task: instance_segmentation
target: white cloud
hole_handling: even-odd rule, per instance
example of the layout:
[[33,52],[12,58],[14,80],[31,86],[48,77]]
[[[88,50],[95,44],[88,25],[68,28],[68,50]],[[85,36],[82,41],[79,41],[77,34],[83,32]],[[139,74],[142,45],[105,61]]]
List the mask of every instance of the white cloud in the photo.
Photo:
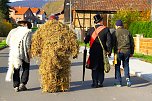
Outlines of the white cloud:
[[11,2],[20,1],[24,1],[22,0],[8,0]]

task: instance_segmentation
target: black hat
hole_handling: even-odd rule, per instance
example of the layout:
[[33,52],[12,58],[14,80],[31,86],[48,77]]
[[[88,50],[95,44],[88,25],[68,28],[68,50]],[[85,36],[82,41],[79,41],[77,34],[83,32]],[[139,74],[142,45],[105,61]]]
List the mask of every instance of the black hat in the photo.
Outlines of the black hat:
[[99,22],[103,19],[100,15],[101,14],[96,14],[94,17],[94,23],[98,23]]

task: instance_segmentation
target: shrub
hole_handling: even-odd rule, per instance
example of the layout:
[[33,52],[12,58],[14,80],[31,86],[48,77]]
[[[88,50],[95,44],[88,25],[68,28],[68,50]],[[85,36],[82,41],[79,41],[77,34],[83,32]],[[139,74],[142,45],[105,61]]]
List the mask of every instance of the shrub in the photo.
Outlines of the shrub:
[[0,37],[6,37],[11,29],[12,29],[12,24],[10,23],[5,20],[1,20],[0,23]]
[[128,9],[124,10],[121,10],[116,12],[118,13],[114,14],[113,18],[111,19],[111,23],[113,27],[114,27],[116,20],[120,20],[119,19],[123,21],[124,25],[124,27],[128,29],[130,25],[132,22],[141,20],[140,13],[137,11],[132,11]]
[[143,34],[144,36],[144,37],[148,38],[152,38],[152,22],[146,21],[137,21],[139,22],[135,22],[131,23],[130,27],[129,28],[130,33],[131,32],[134,37],[135,35],[136,34]]

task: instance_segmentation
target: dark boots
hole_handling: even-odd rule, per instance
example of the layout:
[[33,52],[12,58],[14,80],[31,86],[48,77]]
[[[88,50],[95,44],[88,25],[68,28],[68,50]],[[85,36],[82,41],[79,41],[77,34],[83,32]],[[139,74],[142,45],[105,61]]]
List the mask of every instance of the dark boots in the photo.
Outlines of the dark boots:
[[93,80],[93,84],[90,86],[93,88],[103,87],[103,84],[99,84],[98,86],[98,80]]
[[93,88],[98,88],[99,86],[98,85],[98,81],[97,80],[93,80],[93,84],[90,86]]

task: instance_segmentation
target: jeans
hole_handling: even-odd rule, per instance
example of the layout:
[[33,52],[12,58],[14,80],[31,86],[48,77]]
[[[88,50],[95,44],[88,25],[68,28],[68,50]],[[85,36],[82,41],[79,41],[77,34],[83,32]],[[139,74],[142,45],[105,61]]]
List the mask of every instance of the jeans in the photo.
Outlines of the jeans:
[[[25,86],[26,85],[29,79],[29,72],[30,64],[25,62],[26,61],[22,61],[22,66],[21,66],[23,70],[21,77],[21,84],[22,82]],[[14,69],[13,80],[13,87],[16,88],[14,87],[19,87],[20,83],[20,68],[18,69]]]
[[125,78],[130,78],[129,65],[130,52],[129,51],[125,53],[121,53],[121,52],[117,54],[117,64],[115,66],[115,76],[116,82],[121,84],[122,81],[120,68],[121,62],[122,60],[122,66],[123,64]]

